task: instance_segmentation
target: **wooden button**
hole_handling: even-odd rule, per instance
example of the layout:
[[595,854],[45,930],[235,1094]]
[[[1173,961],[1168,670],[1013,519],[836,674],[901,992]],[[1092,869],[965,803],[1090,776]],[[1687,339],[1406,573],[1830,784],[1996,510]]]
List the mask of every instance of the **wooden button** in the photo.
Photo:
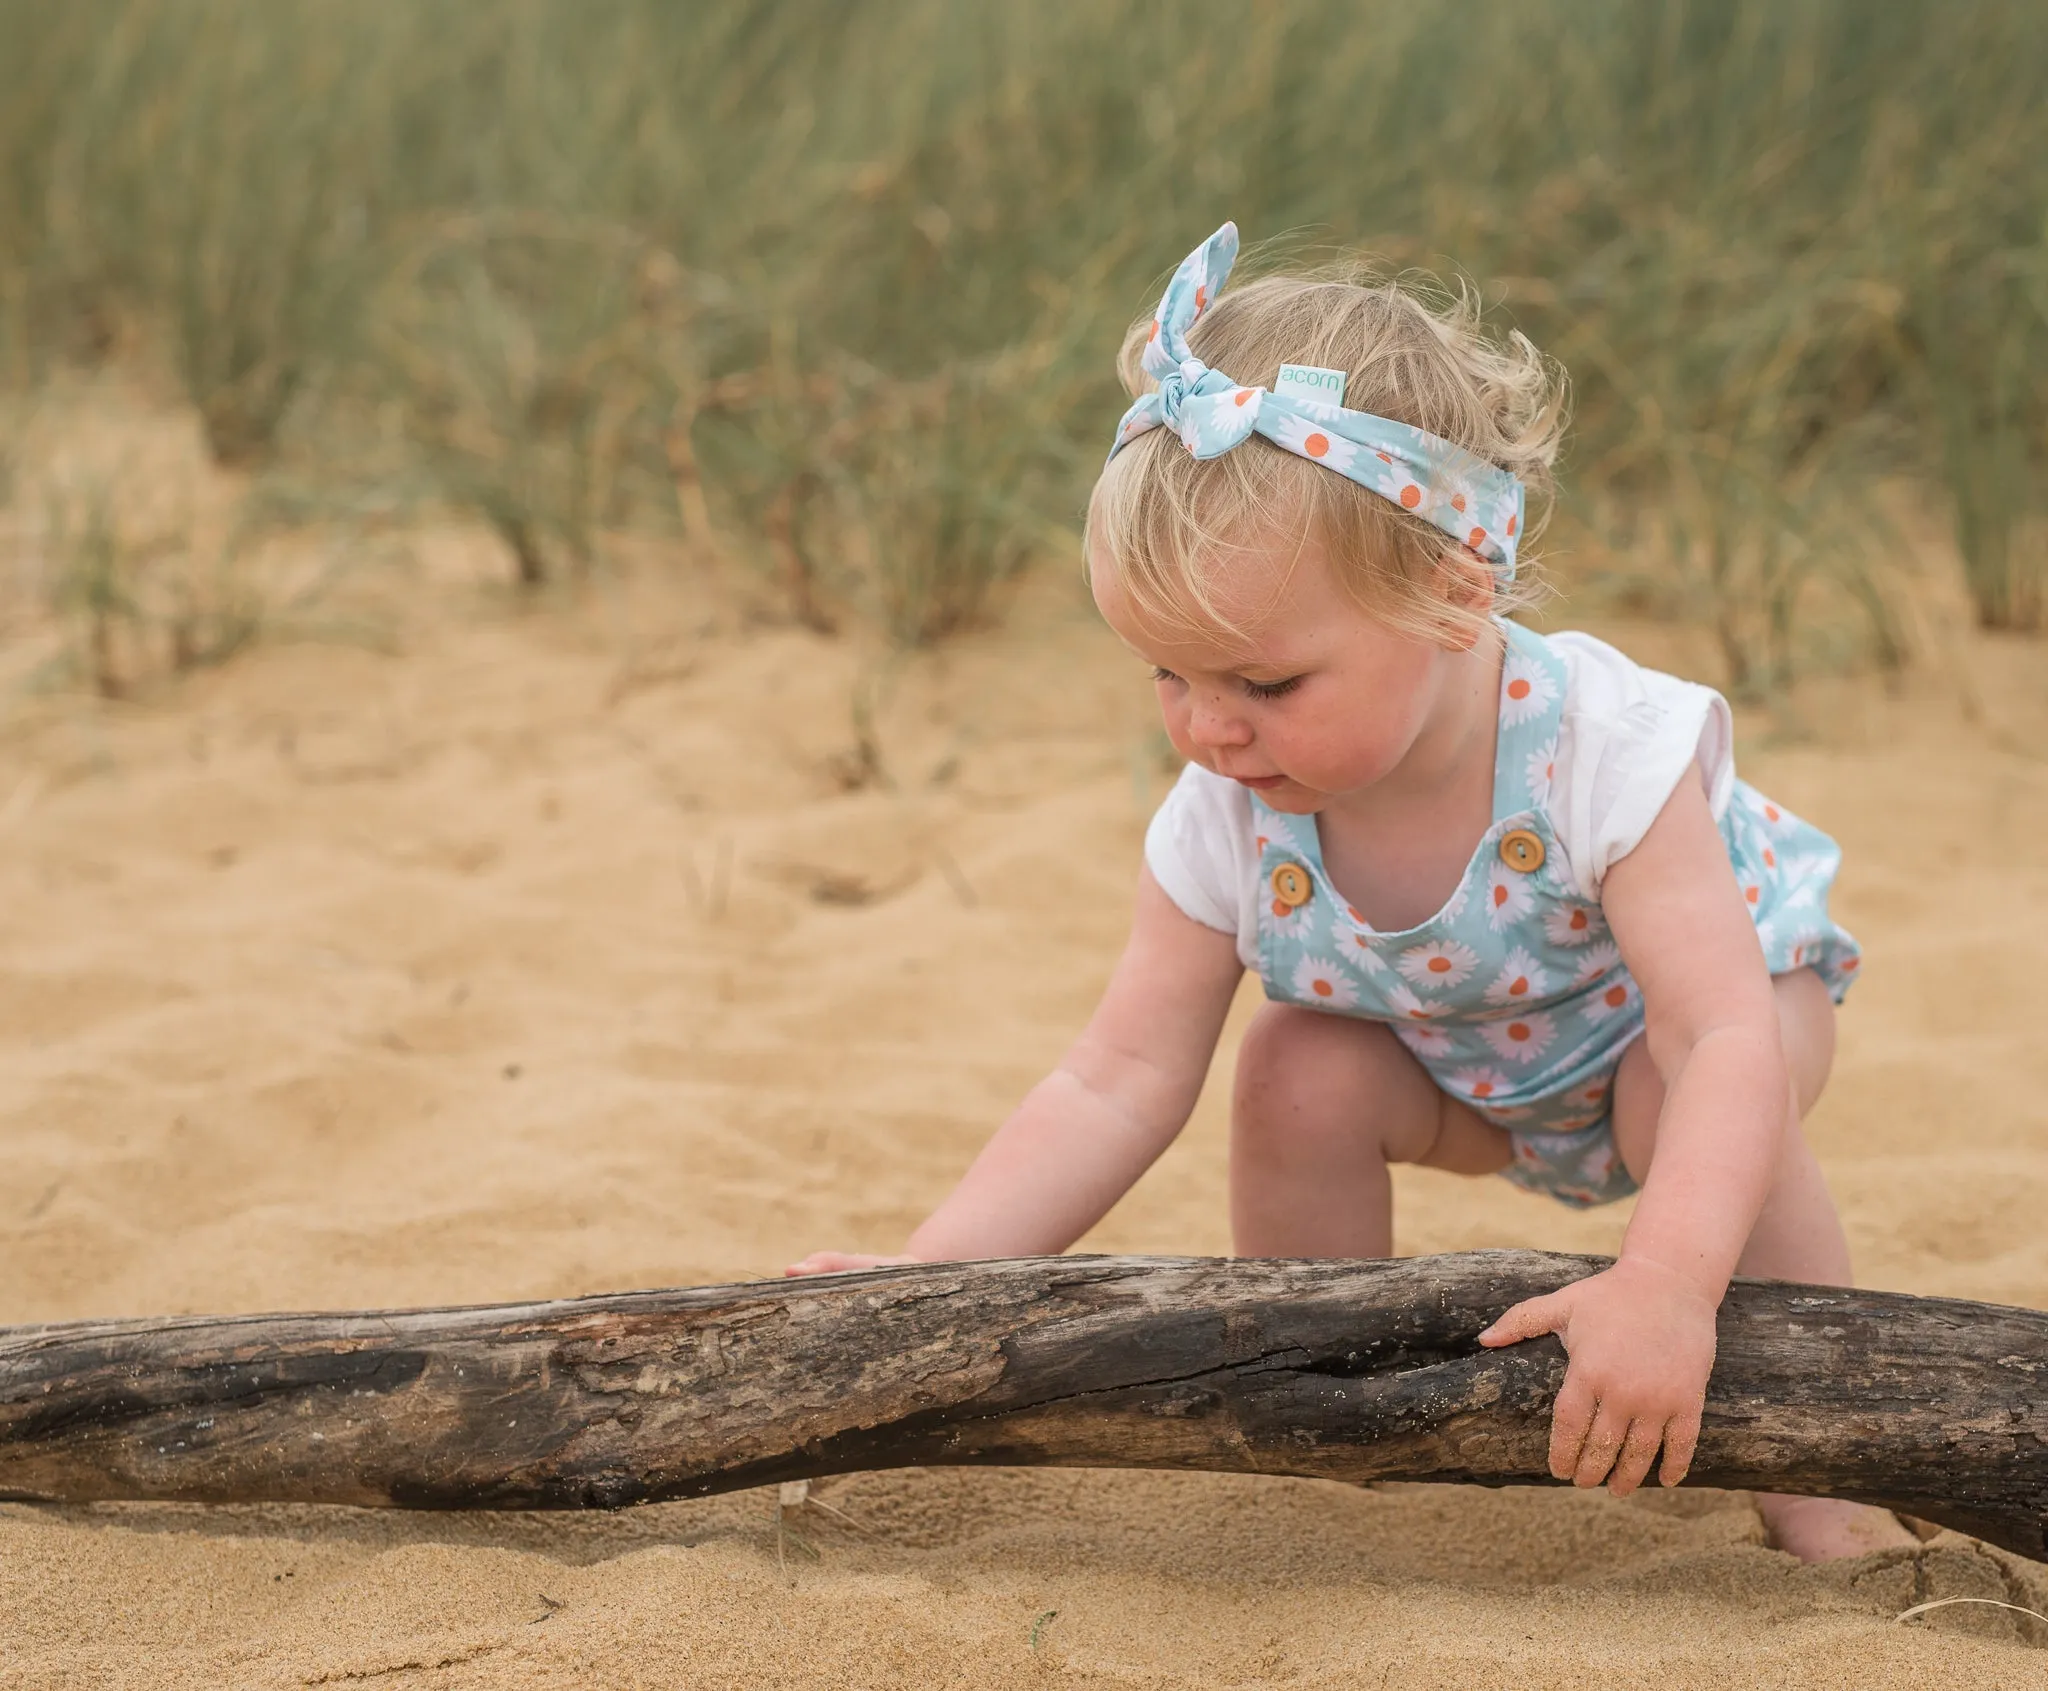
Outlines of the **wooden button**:
[[1498,850],[1500,858],[1508,867],[1522,873],[1532,873],[1542,867],[1546,857],[1546,849],[1540,837],[1530,830],[1516,829],[1508,832],[1500,840]]
[[1308,902],[1313,895],[1313,885],[1307,869],[1298,864],[1290,862],[1279,865],[1272,871],[1271,882],[1276,901],[1290,909],[1297,908]]

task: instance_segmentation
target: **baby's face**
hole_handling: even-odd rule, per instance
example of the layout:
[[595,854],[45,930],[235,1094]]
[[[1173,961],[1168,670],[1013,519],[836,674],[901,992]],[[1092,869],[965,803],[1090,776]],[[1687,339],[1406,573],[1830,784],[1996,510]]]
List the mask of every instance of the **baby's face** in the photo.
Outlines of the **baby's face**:
[[1310,545],[1290,567],[1287,554],[1247,556],[1234,566],[1228,613],[1252,630],[1245,640],[1158,627],[1134,605],[1110,571],[1094,571],[1095,599],[1105,618],[1130,648],[1155,667],[1157,691],[1168,736],[1182,757],[1253,789],[1275,810],[1297,814],[1318,812],[1334,799],[1372,786],[1399,766],[1425,725],[1447,679],[1453,654],[1440,645],[1391,629],[1362,612],[1336,585],[1318,548]]

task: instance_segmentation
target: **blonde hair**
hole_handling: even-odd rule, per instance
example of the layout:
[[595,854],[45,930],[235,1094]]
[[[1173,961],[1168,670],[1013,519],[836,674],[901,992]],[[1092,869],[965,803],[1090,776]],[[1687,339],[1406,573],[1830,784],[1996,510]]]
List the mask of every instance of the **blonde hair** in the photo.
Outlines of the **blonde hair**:
[[[1494,613],[1532,604],[1543,592],[1527,550],[1548,511],[1566,404],[1564,372],[1517,332],[1500,341],[1485,333],[1473,291],[1354,265],[1302,275],[1270,275],[1220,294],[1188,334],[1194,355],[1240,384],[1273,387],[1282,362],[1337,368],[1347,374],[1343,405],[1400,421],[1438,436],[1521,478],[1530,507],[1516,581],[1508,586],[1454,538],[1368,489],[1256,436],[1215,458],[1197,461],[1170,429],[1156,429],[1128,444],[1105,467],[1090,498],[1086,528],[1090,566],[1111,573],[1141,613],[1163,627],[1246,638],[1242,611],[1226,608],[1221,591],[1234,558],[1291,538],[1295,558],[1311,540],[1321,545],[1342,587],[1368,615],[1420,637],[1463,644],[1484,634]],[[1119,357],[1119,372],[1133,396],[1157,386],[1139,364],[1152,323],[1149,315],[1131,327]]]

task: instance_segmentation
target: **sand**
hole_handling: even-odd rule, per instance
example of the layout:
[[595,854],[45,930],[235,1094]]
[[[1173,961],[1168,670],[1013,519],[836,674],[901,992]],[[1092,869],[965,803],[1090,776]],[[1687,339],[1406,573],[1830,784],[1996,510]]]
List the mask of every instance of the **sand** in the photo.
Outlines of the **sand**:
[[[1146,813],[1167,783],[1144,680],[1059,581],[1024,595],[1003,627],[907,663],[749,618],[743,598],[671,585],[596,586],[531,611],[463,577],[496,564],[471,536],[425,536],[388,640],[284,639],[129,705],[22,694],[0,729],[1,1320],[513,1299],[758,1277],[812,1248],[893,1249],[1083,1020],[1119,946]],[[1970,1595],[2048,1605],[2048,1574],[1946,1534],[1918,1551],[1809,1570],[1766,1548],[1746,1498],[1701,1492],[1639,1497],[1114,1473],[929,1471],[836,1479],[785,1523],[770,1492],[598,1517],[419,1517],[339,1510],[0,1507],[0,1686],[1483,1686],[2048,1686],[2048,1627],[1982,1606],[1891,1624],[1917,1598]],[[1902,683],[1839,681],[1800,694],[1801,734],[1743,717],[1744,772],[1844,841],[1840,910],[1870,953],[1814,1133],[1869,1285],[2048,1306],[2048,1041],[2039,1036],[2038,954],[2048,930],[2048,679],[2043,646],[1961,634],[1950,616]],[[1397,1244],[1404,1253],[1504,1244],[1609,1250],[1626,1212],[1577,1215],[1492,1182],[1402,1171]],[[1213,1082],[1185,1136],[1085,1246],[1162,1253],[1225,1252],[1222,1088]],[[1672,630],[1600,624],[1649,659],[1711,672],[1711,654]]]

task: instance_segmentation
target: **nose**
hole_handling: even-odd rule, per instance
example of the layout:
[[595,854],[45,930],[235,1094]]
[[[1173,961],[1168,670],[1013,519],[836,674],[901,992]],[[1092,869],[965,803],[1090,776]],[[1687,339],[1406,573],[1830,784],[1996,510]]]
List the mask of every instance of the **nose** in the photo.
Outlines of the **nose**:
[[1251,727],[1226,695],[1210,689],[1194,689],[1189,701],[1188,737],[1196,745],[1207,750],[1236,748],[1249,745],[1253,738]]

